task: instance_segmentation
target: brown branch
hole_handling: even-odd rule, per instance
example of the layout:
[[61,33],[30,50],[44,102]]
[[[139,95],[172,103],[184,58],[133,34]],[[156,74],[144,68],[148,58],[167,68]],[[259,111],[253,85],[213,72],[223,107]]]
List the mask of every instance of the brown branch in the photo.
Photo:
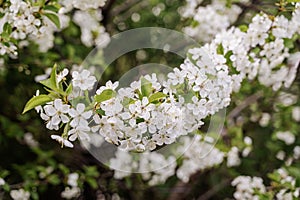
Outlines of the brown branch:
[[132,7],[132,6],[142,0],[129,0],[125,2],[119,6],[117,6],[111,11],[109,15],[113,17],[113,16],[117,16],[118,15],[122,12],[127,10]]
[[245,102],[243,102],[232,110],[227,117],[228,119],[229,126],[230,125],[234,125],[234,118],[238,116],[241,112],[243,110],[247,107],[255,102],[260,98],[263,96],[263,92],[261,91],[257,92],[257,93],[250,96],[243,101]]

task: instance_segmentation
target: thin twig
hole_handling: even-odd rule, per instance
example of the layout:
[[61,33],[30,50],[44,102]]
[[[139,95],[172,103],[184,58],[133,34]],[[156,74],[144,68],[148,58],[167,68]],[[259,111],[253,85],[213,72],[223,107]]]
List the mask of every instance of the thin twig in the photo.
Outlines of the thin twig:
[[123,3],[119,6],[117,6],[110,12],[110,16],[116,16],[120,14],[122,12],[127,10],[140,1],[142,0],[129,0]]
[[255,102],[260,98],[263,96],[263,92],[261,91],[259,92],[257,92],[257,93],[250,96],[243,101],[245,102],[243,102],[232,110],[227,117],[228,119],[228,121],[229,125],[233,125],[234,123],[234,118],[238,116],[241,112],[243,110],[247,107]]

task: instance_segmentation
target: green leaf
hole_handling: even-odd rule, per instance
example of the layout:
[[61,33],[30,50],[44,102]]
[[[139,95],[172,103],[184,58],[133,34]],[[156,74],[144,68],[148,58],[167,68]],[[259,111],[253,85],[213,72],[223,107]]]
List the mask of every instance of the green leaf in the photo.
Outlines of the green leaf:
[[240,31],[245,32],[247,32],[248,28],[248,26],[246,25],[240,25],[239,27]]
[[56,13],[59,11],[59,8],[55,7],[57,6],[49,5],[45,5],[44,8],[44,10],[49,10]]
[[85,175],[89,177],[99,177],[99,173],[97,167],[95,166],[84,166]]
[[62,164],[59,164],[58,167],[63,173],[65,175],[69,174],[70,172],[70,171],[67,167]]
[[107,90],[102,91],[102,93],[98,95],[95,95],[95,101],[99,103],[103,102],[104,101],[108,100],[116,96],[116,92],[115,91],[110,89],[105,89]]
[[10,190],[10,186],[8,184],[4,184],[2,187],[4,191],[9,192]]
[[137,118],[136,121],[137,125],[138,124],[145,121],[143,118]]
[[187,92],[189,93],[185,93],[181,94],[181,95],[184,99],[186,103],[191,103],[192,102],[192,98],[194,95],[194,93],[192,92]]
[[71,94],[71,93],[73,89],[73,87],[71,83],[67,88],[66,91],[67,96],[68,95]]
[[59,176],[55,174],[51,174],[47,179],[49,183],[53,185],[57,185],[61,183],[59,182],[61,182],[59,177],[57,177]]
[[34,200],[38,200],[39,198],[39,196],[37,192],[35,191],[30,193],[32,199]]
[[56,91],[58,89],[57,86],[56,73],[57,75],[56,68],[57,70],[57,65],[55,64],[52,69],[50,76],[50,78],[42,81],[40,81],[40,83],[49,88]]
[[52,13],[44,13],[44,15],[50,19],[56,26],[59,30],[60,27],[60,22],[59,18],[56,14]]
[[22,114],[23,114],[32,109],[40,105],[42,105],[48,102],[52,101],[52,97],[51,99],[48,95],[38,95],[40,96],[35,96],[30,99],[26,104]]
[[292,39],[284,38],[284,46],[290,49],[294,48],[294,41]]
[[143,96],[147,96],[147,97],[151,94],[152,90],[152,83],[143,77],[141,79],[141,91]]
[[126,97],[124,98],[122,103],[124,107],[128,107],[130,104],[135,103],[135,100],[131,99],[133,98],[128,98]]
[[7,22],[6,22],[3,27],[3,31],[7,33],[9,36],[12,32],[12,28],[11,25]]
[[94,189],[98,188],[98,186],[97,182],[94,178],[88,177],[86,180],[87,183]]
[[217,54],[223,55],[224,53],[224,49],[222,44],[219,44],[217,48]]
[[[64,96],[67,94],[63,91],[63,89],[58,86],[56,77],[57,75],[57,65],[55,64],[52,69],[50,76],[50,78],[39,82],[41,83],[41,84],[49,88],[55,92],[60,94]],[[53,92],[46,90],[50,93],[51,93]]]
[[98,114],[103,116],[104,114],[105,116],[105,111],[101,109],[97,109],[96,112]]
[[149,102],[151,103],[155,101],[157,101],[167,96],[167,95],[161,92],[159,92],[152,94],[149,98]]

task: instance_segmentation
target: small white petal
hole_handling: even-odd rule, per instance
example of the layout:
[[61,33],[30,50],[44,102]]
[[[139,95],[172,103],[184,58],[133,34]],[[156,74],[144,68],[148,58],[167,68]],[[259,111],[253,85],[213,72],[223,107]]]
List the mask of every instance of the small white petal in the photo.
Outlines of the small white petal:
[[79,112],[77,113],[81,113],[80,114],[84,112],[85,106],[83,103],[79,103],[78,105],[77,103],[76,110]]

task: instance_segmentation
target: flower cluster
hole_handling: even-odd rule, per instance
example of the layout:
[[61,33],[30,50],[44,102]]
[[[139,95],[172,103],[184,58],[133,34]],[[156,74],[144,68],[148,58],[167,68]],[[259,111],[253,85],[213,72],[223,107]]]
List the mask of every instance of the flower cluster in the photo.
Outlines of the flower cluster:
[[230,25],[234,23],[237,19],[242,10],[238,5],[225,6],[226,2],[221,0],[215,0],[210,4],[204,7],[200,5],[202,1],[193,0],[189,0],[185,6],[180,9],[180,13],[183,18],[192,18],[193,20],[192,24],[183,28],[183,32],[198,40],[202,42],[210,42],[214,38],[216,34],[227,29]]
[[[184,182],[188,182],[191,175],[195,174],[198,171],[204,170],[218,165],[222,163],[224,159],[225,153],[214,147],[214,145],[210,143],[212,138],[210,139],[206,138],[202,139],[199,135],[194,138],[184,137],[182,139],[183,145],[180,146],[177,151],[183,155],[183,163],[178,169],[176,173],[177,177]],[[205,141],[205,139],[208,140],[209,141]]]
[[77,173],[72,173],[68,175],[67,183],[68,185],[65,189],[61,194],[61,197],[66,199],[70,199],[78,197],[80,193],[80,188],[78,186],[78,182],[79,174]]
[[133,156],[128,152],[118,149],[115,154],[115,158],[110,159],[109,164],[110,168],[116,169],[114,174],[114,178],[121,179],[125,177],[130,175],[135,172],[139,172],[143,174],[142,175],[143,180],[147,181],[149,185],[155,185],[164,183],[168,178],[174,175],[176,166],[176,161],[175,157],[171,156],[167,158],[163,155],[159,153],[153,152],[146,152],[142,154]]
[[[224,159],[225,154],[216,148],[210,143],[212,138],[204,140],[199,135],[192,139],[188,136],[182,136],[180,139],[174,150],[173,156],[167,157],[161,153],[157,152],[148,152],[138,155],[133,155],[127,152],[118,149],[115,155],[115,158],[110,159],[109,166],[115,170],[114,177],[120,179],[130,175],[134,172],[141,172],[144,180],[147,180],[150,185],[154,185],[164,183],[166,179],[176,174],[178,178],[184,182],[188,182],[190,176],[198,171],[211,168],[222,163]],[[177,165],[175,157],[182,157],[182,164],[176,171],[175,169]]]
[[[191,59],[187,58],[183,64],[167,75],[168,79],[161,84],[157,80],[156,75],[147,75],[139,80],[130,84],[130,87],[119,89],[116,96],[107,101],[102,102],[98,105],[105,114],[102,118],[95,116],[94,120],[98,125],[100,134],[106,138],[106,140],[114,143],[127,150],[138,149],[142,151],[146,149],[151,150],[155,149],[157,145],[170,144],[174,142],[179,136],[187,134],[197,130],[203,123],[201,120],[223,108],[229,104],[232,82],[227,69],[219,60],[210,61],[206,56],[205,48],[190,50]],[[117,83],[113,84],[109,81],[106,86],[97,91],[101,96],[101,91],[109,89],[113,90],[117,87]],[[197,63],[193,63],[193,59],[198,59]]]
[[[296,74],[295,72],[298,68],[299,58],[293,54],[289,53],[290,46],[287,45],[288,41],[293,42],[297,37],[300,30],[298,21],[300,14],[300,6],[298,3],[291,19],[289,20],[283,16],[278,16],[271,18],[265,14],[257,14],[252,20],[249,26],[242,26],[238,28],[233,27],[217,35],[215,39],[211,42],[219,48],[219,52],[226,60],[227,65],[238,71],[237,76],[241,80],[247,77],[250,80],[257,78],[260,83],[266,86],[271,86],[274,90],[278,90],[283,84],[287,89],[291,85],[295,78]],[[238,91],[239,87],[234,89]]]
[[[87,94],[93,87],[96,81],[95,77],[90,75],[90,71],[84,70],[80,72],[76,71],[72,72],[72,82],[68,88],[70,93],[66,95],[67,99],[54,99],[46,104],[40,112],[41,117],[47,121],[47,128],[51,130],[58,130],[61,123],[66,125],[65,131],[71,141],[78,139],[89,139],[87,134],[90,130],[103,136],[106,141],[118,145],[121,149],[142,151],[153,150],[158,146],[175,142],[178,137],[195,131],[203,124],[202,120],[228,106],[230,102],[230,96],[233,90],[238,90],[241,82],[245,77],[253,80],[257,75],[259,81],[266,86],[272,86],[275,91],[283,84],[288,87],[296,76],[289,71],[297,68],[296,64],[292,67],[280,64],[289,56],[288,48],[284,44],[284,39],[291,39],[298,29],[292,26],[298,15],[300,7],[298,6],[290,21],[283,17],[276,17],[272,20],[265,14],[256,15],[249,26],[243,31],[238,28],[232,28],[217,35],[215,40],[200,48],[189,49],[188,56],[180,67],[175,69],[167,75],[167,80],[159,82],[155,74],[145,76],[131,83],[129,87],[117,89],[118,83],[107,82],[105,86],[101,86],[94,97],[84,102],[79,103],[77,99],[81,99],[82,94]],[[55,84],[59,85],[67,74],[66,70],[57,75]],[[51,137],[70,147],[72,146],[68,141],[56,135]],[[289,30],[289,34],[283,34],[278,24]],[[73,102],[72,105],[68,104],[68,100]],[[91,124],[92,129],[87,125]]]
[[[73,21],[81,27],[82,41],[84,45],[89,46],[94,45],[103,40],[109,41],[109,38],[104,28],[100,23],[102,19],[101,11],[97,9],[105,5],[105,0],[85,1],[59,1],[59,3],[49,3],[45,4],[39,3],[33,3],[29,1],[17,0],[10,0],[12,1],[5,2],[3,6],[0,10],[0,14],[2,15],[0,22],[0,33],[2,40],[0,44],[0,55],[8,55],[13,58],[17,58],[17,49],[26,46],[31,42],[38,44],[40,52],[45,52],[54,46],[54,33],[60,31],[69,26],[71,12],[75,9]],[[95,37],[91,35],[97,33]],[[102,45],[107,45],[107,42]]]
[[30,194],[27,190],[26,192],[23,188],[21,188],[17,190],[12,190],[10,191],[10,195],[13,200],[29,200],[30,196]]
[[263,184],[262,178],[258,177],[243,176],[239,176],[232,181],[232,186],[236,186],[236,190],[234,194],[235,199],[239,200],[242,199],[259,199],[263,198],[272,199],[284,200],[291,199],[298,199],[299,197],[300,188],[296,186],[296,179],[289,175],[288,171],[283,168],[279,168],[269,175],[271,181],[271,185],[276,185],[276,187],[268,187]]
[[260,199],[258,195],[257,196],[257,192],[262,193],[266,192],[266,188],[264,184],[263,185],[263,180],[259,177],[241,176],[239,176],[232,181],[232,186],[236,186],[236,190],[234,194],[234,198],[238,200],[250,199],[254,199],[256,200]]

